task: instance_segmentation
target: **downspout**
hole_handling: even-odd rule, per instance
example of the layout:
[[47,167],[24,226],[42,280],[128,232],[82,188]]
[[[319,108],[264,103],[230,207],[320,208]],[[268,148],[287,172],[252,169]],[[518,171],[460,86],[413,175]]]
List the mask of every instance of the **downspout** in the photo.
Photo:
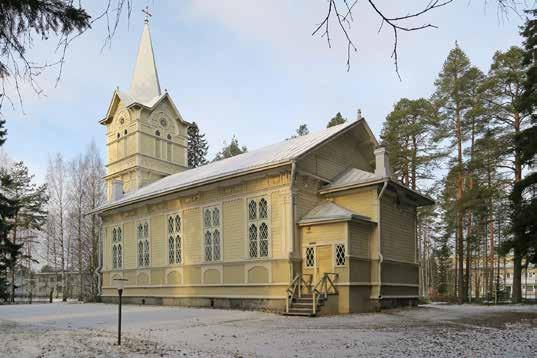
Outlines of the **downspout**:
[[102,219],[101,222],[101,227],[99,228],[98,241],[98,265],[95,273],[97,277],[98,291],[97,290],[98,297],[102,299],[102,279],[103,257],[103,231],[104,229],[102,225]]
[[295,198],[294,189],[296,173],[296,161],[292,159],[291,166],[291,183],[290,187],[291,195],[290,207],[291,211],[291,252],[290,256],[291,260],[290,269],[290,281],[295,277],[293,256],[295,251],[296,227],[296,202]]
[[381,251],[381,239],[382,235],[381,228],[382,227],[381,222],[381,199],[388,185],[388,178],[385,178],[383,186],[378,196],[377,218],[378,224],[378,254],[379,258],[378,277],[378,299],[380,300],[382,297],[381,293],[382,283],[381,271],[382,269],[383,257]]

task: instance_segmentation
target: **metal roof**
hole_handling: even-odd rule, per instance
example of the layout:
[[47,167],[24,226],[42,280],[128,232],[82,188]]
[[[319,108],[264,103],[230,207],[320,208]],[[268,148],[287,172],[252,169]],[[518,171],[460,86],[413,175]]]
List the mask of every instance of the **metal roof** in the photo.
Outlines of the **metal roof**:
[[355,168],[349,168],[335,178],[333,182],[325,185],[320,189],[320,194],[325,194],[338,191],[373,185],[379,183],[386,181],[395,187],[397,190],[402,191],[414,198],[419,206],[433,205],[435,201],[428,196],[411,189],[400,182],[389,177],[385,178],[363,170]]
[[369,222],[373,222],[369,217],[357,214],[330,201],[325,201],[315,207],[306,214],[297,224],[304,225],[311,224],[329,221],[342,221],[357,220]]
[[323,187],[323,190],[327,190],[332,189],[353,185],[377,181],[383,179],[382,177],[370,172],[355,168],[350,168],[340,174],[335,178],[333,182],[328,184]]
[[287,164],[305,154],[324,142],[365,121],[363,118],[359,120],[345,123],[328,128],[318,132],[283,141],[229,158],[207,164],[202,166],[167,176],[132,192],[126,193],[121,199],[107,203],[96,210],[98,212],[125,205],[144,199],[177,191],[183,190],[221,180],[237,175]]

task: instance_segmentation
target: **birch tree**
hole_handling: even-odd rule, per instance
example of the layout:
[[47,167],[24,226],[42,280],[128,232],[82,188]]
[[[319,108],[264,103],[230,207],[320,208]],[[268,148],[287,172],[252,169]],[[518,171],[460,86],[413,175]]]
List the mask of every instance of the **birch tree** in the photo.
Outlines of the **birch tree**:
[[67,299],[68,292],[66,272],[69,266],[69,253],[70,245],[69,238],[66,234],[66,222],[68,206],[67,173],[66,163],[61,155],[58,153],[54,159],[49,159],[47,174],[47,181],[49,193],[48,214],[54,224],[53,236],[49,238],[53,241],[47,245],[53,248],[51,253],[55,256],[53,260],[58,266],[55,267],[56,271],[61,273],[61,277],[63,290],[63,300]]
[[77,269],[79,277],[79,300],[82,301],[84,296],[84,283],[85,259],[87,248],[86,241],[83,236],[83,228],[85,224],[84,212],[86,200],[86,176],[88,175],[87,164],[81,155],[69,163],[69,176],[68,195],[70,204],[68,210],[70,238],[71,237],[76,239],[72,246],[74,250],[69,254],[76,259],[71,261]]
[[[94,141],[87,148],[84,158],[86,164],[85,187],[85,203],[84,207],[86,213],[90,212],[102,205],[106,200],[106,195],[104,182],[102,178],[105,176],[104,164]],[[95,214],[85,215],[86,220],[86,224],[83,229],[83,234],[86,239],[86,248],[87,272],[90,277],[91,287],[90,297],[95,300],[97,296],[99,288],[98,270],[100,265],[100,233],[102,229],[102,223],[100,217]]]

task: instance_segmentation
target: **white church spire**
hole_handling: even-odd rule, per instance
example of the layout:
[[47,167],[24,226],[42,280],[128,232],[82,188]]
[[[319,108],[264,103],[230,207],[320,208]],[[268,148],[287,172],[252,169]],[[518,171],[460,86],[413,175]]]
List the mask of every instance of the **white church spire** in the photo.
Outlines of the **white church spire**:
[[144,27],[138,51],[131,84],[129,92],[135,101],[145,103],[149,102],[156,97],[161,95],[161,91],[158,76],[153,50],[149,26],[149,16],[151,16],[147,8],[143,11],[145,14]]

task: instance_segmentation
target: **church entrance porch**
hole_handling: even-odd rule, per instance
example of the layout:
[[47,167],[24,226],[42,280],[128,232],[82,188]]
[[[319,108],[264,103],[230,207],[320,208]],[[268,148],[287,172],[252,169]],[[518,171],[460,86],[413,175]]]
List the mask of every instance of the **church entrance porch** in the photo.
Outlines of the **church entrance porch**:
[[318,245],[314,247],[315,249],[315,259],[314,278],[314,282],[317,283],[321,280],[325,273],[329,273],[333,271],[332,258],[332,245]]

